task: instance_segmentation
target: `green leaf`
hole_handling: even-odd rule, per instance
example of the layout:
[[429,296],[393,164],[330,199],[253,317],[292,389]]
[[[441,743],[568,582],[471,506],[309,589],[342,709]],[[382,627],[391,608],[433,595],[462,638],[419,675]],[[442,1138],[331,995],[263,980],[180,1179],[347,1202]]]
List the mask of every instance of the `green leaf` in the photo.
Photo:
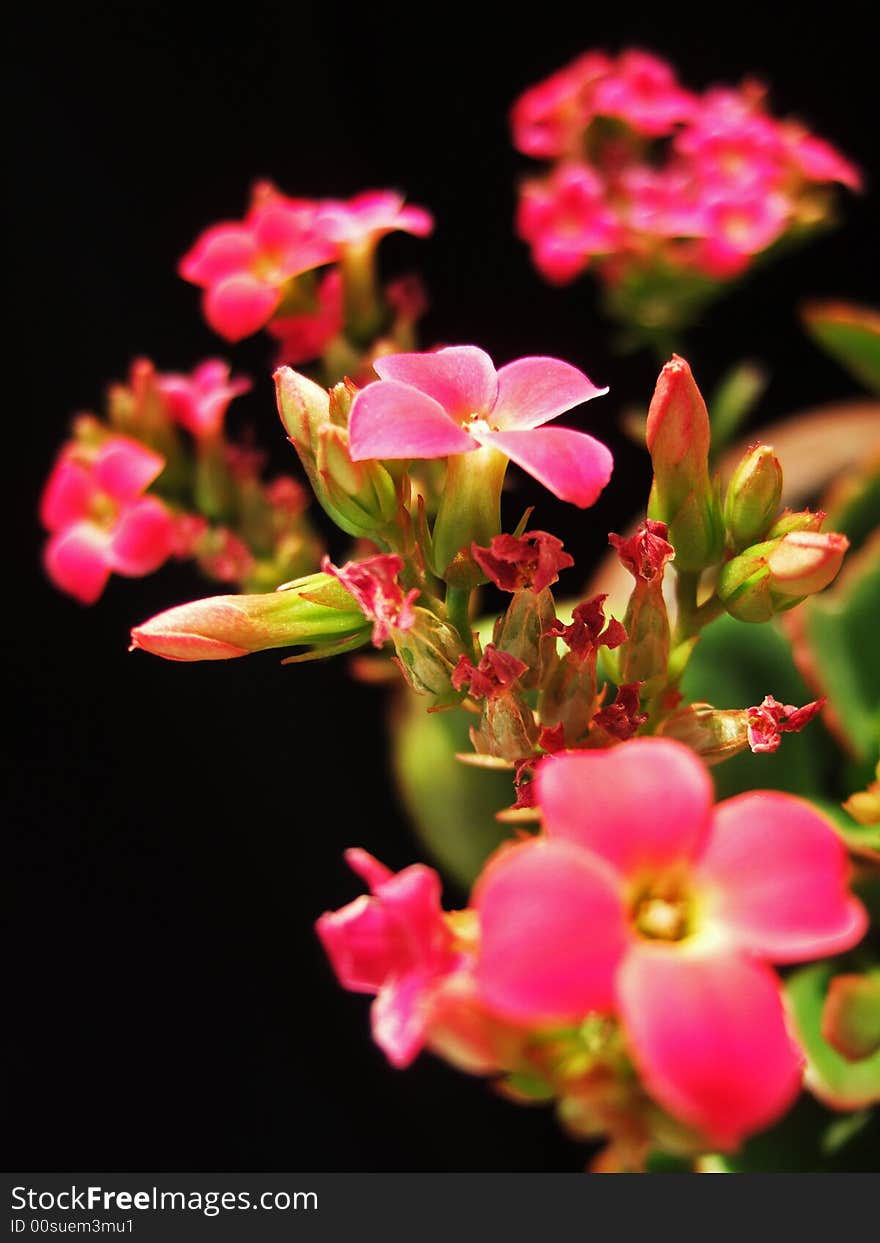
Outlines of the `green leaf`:
[[419,837],[441,868],[468,889],[488,855],[511,834],[509,829],[494,819],[495,813],[514,802],[513,772],[470,767],[456,759],[456,753],[473,751],[467,730],[478,718],[460,708],[428,714],[429,699],[408,693],[402,695],[392,722],[393,765],[403,802]]
[[711,443],[711,452],[713,459],[728,444],[754,409],[766,389],[769,377],[765,369],[754,361],[746,360],[736,365],[725,374],[711,396],[708,406],[712,436]]
[[[801,705],[813,698],[793,664],[790,646],[774,624],[746,624],[724,615],[705,629],[695,649],[683,677],[682,689],[687,699],[709,702],[720,708],[746,708],[760,703],[766,694],[773,694],[779,701]],[[802,733],[786,735],[776,754],[742,753],[712,769],[719,800],[754,788],[775,789],[813,797],[831,789],[835,758],[820,722],[812,722]]]
[[873,309],[835,302],[810,303],[803,311],[803,319],[812,337],[853,375],[875,393],[880,394],[880,314]]
[[822,1036],[822,1017],[829,982],[835,970],[834,963],[822,962],[800,969],[789,976],[785,983],[785,993],[800,1043],[808,1059],[806,1082],[811,1091],[825,1103],[839,1110],[859,1109],[880,1101],[880,1051],[860,1061],[849,1061],[839,1054]]
[[848,576],[844,586],[808,599],[803,606],[804,638],[820,684],[828,695],[842,731],[856,754],[862,759],[870,758],[880,742],[880,644],[877,640],[877,623],[880,616],[880,565],[867,562],[865,572],[854,577]]

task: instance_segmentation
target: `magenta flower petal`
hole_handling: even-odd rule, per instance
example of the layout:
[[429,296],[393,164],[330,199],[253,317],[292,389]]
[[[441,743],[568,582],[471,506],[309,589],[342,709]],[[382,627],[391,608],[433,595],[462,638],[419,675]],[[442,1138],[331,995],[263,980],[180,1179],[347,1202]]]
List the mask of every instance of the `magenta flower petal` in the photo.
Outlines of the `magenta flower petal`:
[[610,1011],[614,1003],[614,976],[629,939],[622,902],[612,873],[598,861],[568,842],[536,840],[502,850],[489,864],[475,888],[472,902],[480,919],[480,954],[476,970],[479,991],[486,1004],[509,1020],[531,1022],[577,1021],[593,1010]]
[[802,1060],[786,1029],[778,979],[769,967],[738,954],[703,954],[683,951],[682,946],[640,945],[629,952],[618,976],[618,996],[631,1051],[648,1090],[671,1113],[701,1130],[722,1149],[734,1149],[747,1134],[765,1127],[781,1115],[795,1099],[800,1088]]
[[128,506],[120,515],[111,537],[108,556],[111,569],[120,574],[137,577],[151,573],[164,563],[173,552],[175,540],[175,524],[171,514],[157,497],[148,496]]
[[695,858],[709,830],[713,788],[706,769],[688,748],[671,740],[648,738],[632,740],[623,748],[565,753],[541,761],[536,774],[538,803],[548,837],[577,844],[606,860],[623,876],[659,869]]
[[274,286],[246,273],[240,273],[229,276],[210,286],[205,292],[203,305],[205,317],[212,328],[227,340],[234,342],[254,333],[264,326],[278,305],[280,298],[279,290]]
[[492,414],[492,424],[502,430],[517,430],[537,427],[557,417],[574,406],[608,392],[607,388],[598,388],[578,369],[563,361],[547,357],[525,357],[504,366],[498,371],[498,394]]
[[780,963],[795,962],[838,953],[855,945],[866,932],[867,918],[863,905],[846,890],[849,870],[845,847],[829,823],[810,804],[785,793],[765,791],[741,795],[721,803],[714,813],[712,832],[696,869],[696,881],[706,896],[710,918],[731,934],[742,948]]
[[477,447],[473,438],[452,420],[437,400],[409,384],[391,379],[369,385],[358,394],[352,407],[349,426],[351,458],[355,461],[378,459],[435,458],[467,452]]
[[410,972],[400,979],[390,981],[380,989],[371,1008],[371,1027],[374,1040],[383,1051],[392,1065],[399,1069],[409,1066],[425,1044],[428,991],[434,981],[429,973]]
[[165,459],[139,442],[122,437],[113,436],[101,447],[95,459],[93,471],[95,486],[118,502],[127,502],[137,497],[158,477],[165,465]]
[[257,247],[249,231],[234,222],[214,226],[205,231],[179,264],[179,273],[186,280],[201,286],[210,285],[231,275],[245,271],[257,256]]
[[609,480],[613,469],[613,457],[607,447],[587,434],[568,429],[543,427],[519,431],[475,432],[475,437],[481,443],[498,449],[562,500],[584,508],[593,505]]
[[81,521],[60,531],[49,540],[44,553],[44,564],[50,579],[62,590],[72,595],[83,604],[92,604],[99,598],[111,573],[108,557],[108,538],[104,531],[89,521]]
[[447,413],[450,418],[460,421],[472,415],[487,415],[495,403],[498,392],[498,379],[492,360],[482,349],[474,346],[456,346],[442,349],[432,353],[411,353],[387,355],[376,360],[374,369],[382,380],[395,380],[415,388],[435,400]]
[[85,466],[62,455],[53,468],[43,492],[40,505],[40,517],[44,526],[51,531],[67,527],[85,517],[96,491],[92,472]]

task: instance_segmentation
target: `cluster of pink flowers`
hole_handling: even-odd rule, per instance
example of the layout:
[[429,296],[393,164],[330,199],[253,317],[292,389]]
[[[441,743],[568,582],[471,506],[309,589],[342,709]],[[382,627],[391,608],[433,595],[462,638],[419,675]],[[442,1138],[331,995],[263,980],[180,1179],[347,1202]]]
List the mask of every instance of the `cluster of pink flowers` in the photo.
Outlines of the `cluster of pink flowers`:
[[700,96],[682,88],[669,64],[640,50],[628,50],[616,58],[590,52],[524,93],[510,113],[514,143],[524,154],[554,163],[549,174],[523,182],[516,221],[519,235],[530,245],[535,265],[547,280],[559,284],[573,280],[594,260],[601,279],[615,285],[634,273],[661,269],[723,281],[741,274],[758,255],[786,235],[815,226],[829,215],[825,188],[835,181],[857,191],[861,183],[859,171],[827,142],[809,133],[798,121],[775,119],[767,110],[765,89],[750,80],[737,88],[713,87]]
[[[404,204],[402,196],[392,191],[367,191],[347,200],[310,200],[286,196],[268,182],[260,182],[253,189],[251,204],[243,220],[221,222],[205,230],[179,264],[180,276],[203,289],[203,311],[210,326],[228,341],[237,341],[265,327],[280,341],[280,362],[292,364],[316,358],[342,330],[345,322],[345,280],[347,263],[361,275],[379,239],[393,231],[404,231],[423,238],[433,230],[433,218],[423,208]],[[405,315],[416,310],[411,300],[400,312]]]
[[[298,547],[309,542],[302,516],[308,500],[302,486],[286,475],[265,484],[261,482],[262,456],[226,440],[224,424],[231,401],[251,389],[250,379],[231,375],[229,365],[218,359],[205,360],[190,374],[157,372],[146,358],[133,363],[129,382],[110,387],[107,421],[83,414],[74,421],[73,436],[63,444],[45,485],[40,506],[40,518],[49,535],[44,554],[45,569],[55,585],[85,605],[99,599],[112,573],[137,578],[156,572],[169,558],[195,559],[206,576],[242,586],[255,571],[258,556],[280,559],[279,582],[288,569],[299,569]],[[315,553],[310,545],[309,568]]]
[[[596,1070],[635,1065],[648,1096],[674,1119],[723,1150],[778,1118],[799,1092],[804,1060],[787,1025],[779,979],[770,966],[838,953],[858,943],[868,925],[864,908],[848,891],[846,850],[830,824],[805,801],[772,791],[756,791],[712,806],[711,784],[704,766],[687,747],[664,739],[639,739],[609,750],[563,752],[539,763],[535,783],[544,830],[536,837],[504,846],[489,860],[475,885],[468,911],[444,915],[437,874],[420,865],[393,875],[361,851],[349,851],[348,860],[373,892],[318,920],[318,932],[343,985],[373,995],[373,1035],[394,1065],[407,1065],[425,1045],[467,1069],[499,1076],[526,1071],[544,1076],[551,1093],[585,1100],[608,1085]],[[544,1055],[596,1021],[605,1038],[585,1042],[579,1060]],[[631,1128],[635,1103],[626,1103]]]

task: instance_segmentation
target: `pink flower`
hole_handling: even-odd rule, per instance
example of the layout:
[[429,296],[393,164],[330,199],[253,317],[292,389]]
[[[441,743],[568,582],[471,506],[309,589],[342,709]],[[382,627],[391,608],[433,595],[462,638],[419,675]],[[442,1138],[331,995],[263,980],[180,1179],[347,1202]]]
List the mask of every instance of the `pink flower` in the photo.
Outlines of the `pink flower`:
[[377,240],[393,231],[404,231],[419,237],[426,237],[433,231],[434,219],[426,209],[414,205],[404,206],[404,196],[392,191],[365,191],[346,201],[326,200],[321,203],[319,220],[322,231],[337,244],[347,246],[357,246]]
[[344,322],[343,287],[342,274],[336,269],[330,269],[318,284],[315,310],[275,318],[267,325],[268,331],[279,340],[278,365],[295,365],[320,357],[329,343],[342,331]]
[[112,572],[136,578],[153,572],[176,550],[175,522],[160,499],[142,494],[164,469],[164,459],[138,442],[122,436],[111,436],[93,452],[72,444],[63,450],[49,477],[41,499],[40,518],[51,535],[44,553],[45,568],[54,584],[87,605],[96,602]]
[[689,119],[696,106],[695,97],[679,86],[673,69],[666,62],[639,50],[629,50],[622,54],[611,72],[598,83],[595,93],[594,106],[598,114],[617,117],[645,136],[656,137],[670,133],[674,126]]
[[523,184],[518,205],[516,226],[518,235],[532,246],[532,256],[536,267],[548,281],[560,284],[569,282],[582,272],[593,255],[609,253],[621,246],[623,234],[618,218],[609,203],[603,181],[596,172],[582,164],[562,164],[545,179],[528,181]]
[[863,188],[863,178],[858,168],[849,161],[828,142],[810,134],[799,126],[790,124],[783,128],[783,135],[790,155],[801,173],[807,180],[821,183],[828,182],[839,182],[856,192]]
[[702,208],[699,231],[702,235],[695,252],[695,262],[708,274],[718,279],[727,279],[740,274],[748,265],[754,255],[767,248],[785,232],[791,216],[791,204],[784,195],[758,187],[748,192],[707,199]]
[[755,753],[773,753],[780,747],[782,734],[788,732],[799,732],[820,712],[826,701],[824,697],[799,708],[793,705],[784,705],[768,694],[760,705],[748,709],[748,741],[750,749]]
[[350,867],[369,885],[371,896],[363,895],[338,911],[325,913],[317,920],[316,931],[342,985],[349,990],[376,995],[371,1014],[374,1039],[394,1066],[402,1068],[410,1064],[425,1043],[428,1012],[432,991],[459,967],[463,958],[453,951],[453,937],[445,921],[440,902],[441,885],[436,871],[418,864],[394,874],[365,851],[351,848],[344,855]]
[[582,133],[593,114],[593,97],[596,85],[611,69],[612,62],[602,53],[591,52],[586,54],[523,93],[511,109],[511,123],[514,145],[524,154],[541,158],[568,155],[579,146]]
[[396,578],[403,568],[403,559],[397,555],[380,554],[357,562],[348,562],[342,567],[335,567],[325,555],[321,569],[336,578],[356,600],[364,615],[373,622],[372,644],[379,649],[391,636],[393,631],[406,631],[411,629],[415,620],[413,604],[419,593],[416,588],[404,594]]
[[376,459],[441,458],[490,446],[518,464],[557,496],[585,508],[594,503],[609,479],[614,461],[607,447],[588,435],[577,431],[541,426],[565,411],[604,392],[572,365],[548,357],[526,357],[496,370],[488,354],[473,345],[445,348],[434,353],[386,355],[373,363],[381,382],[370,384],[355,397],[350,416],[350,450],[353,461]]
[[471,551],[474,559],[488,577],[500,589],[511,593],[526,589],[539,593],[558,581],[559,571],[574,566],[574,559],[563,550],[562,541],[546,532],[536,530],[528,532],[519,538],[504,533],[493,538],[489,547],[472,546]]
[[195,437],[215,437],[220,434],[228,406],[234,398],[250,390],[252,386],[250,380],[244,377],[231,378],[229,365],[221,360],[213,359],[201,363],[190,376],[179,374],[164,374],[157,377],[158,388],[168,403],[172,416]]
[[570,752],[547,758],[537,767],[537,791],[545,835],[497,852],[476,884],[473,900],[480,921],[481,949],[475,972],[480,995],[489,1009],[511,1021],[543,1025],[577,1022],[592,1012],[618,1015],[631,1054],[646,1087],[664,1108],[726,1150],[774,1120],[791,1104],[800,1087],[802,1059],[787,1030],[778,979],[767,962],[790,963],[847,950],[861,938],[868,922],[862,905],[848,893],[846,851],[831,826],[808,803],[779,792],[761,791],[735,797],[713,808],[711,784],[705,768],[687,747],[670,740],[646,737],[603,751]]
[[702,95],[691,124],[678,133],[674,141],[675,149],[706,184],[717,190],[720,186],[761,189],[780,184],[787,172],[788,156],[779,123],[762,111],[763,89],[747,82],[741,89],[715,88]]
[[267,184],[256,186],[250,209],[242,222],[223,222],[207,229],[179,263],[180,276],[205,290],[203,308],[208,324],[229,341],[236,341],[261,329],[280,307],[285,285],[294,277],[337,258],[338,246],[323,226],[318,202],[287,198]]

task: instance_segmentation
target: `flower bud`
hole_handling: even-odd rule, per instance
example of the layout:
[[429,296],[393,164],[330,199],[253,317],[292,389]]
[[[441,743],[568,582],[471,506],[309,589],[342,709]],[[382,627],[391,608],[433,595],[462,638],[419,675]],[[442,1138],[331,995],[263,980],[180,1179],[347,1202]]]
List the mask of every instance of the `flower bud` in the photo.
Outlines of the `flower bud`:
[[822,1015],[822,1036],[847,1062],[858,1062],[875,1056],[880,1050],[880,970],[875,969],[863,975],[854,974],[838,975],[831,980]]
[[730,614],[740,620],[750,622],[766,622],[776,613],[792,607],[805,597],[820,591],[835,579],[850,541],[842,534],[805,531],[798,531],[752,546],[726,564],[719,575],[717,593]]
[[649,517],[667,523],[670,540],[675,549],[677,568],[687,571],[698,571],[720,560],[723,552],[723,526],[716,492],[710,480],[708,465],[710,430],[706,406],[686,361],[676,355],[661,371],[649,410],[645,439],[653,462],[654,478],[649,505]]
[[556,651],[556,637],[550,630],[556,618],[554,602],[549,587],[537,593],[528,589],[515,592],[505,613],[498,618],[494,628],[493,641],[496,647],[520,660],[527,667],[521,676],[521,684],[526,690],[540,686],[555,663]]
[[455,629],[424,608],[414,607],[412,625],[406,630],[395,630],[392,634],[398,665],[404,677],[413,690],[442,699],[450,699],[453,672],[464,653],[460,637]]
[[710,704],[701,702],[688,705],[671,715],[662,725],[658,731],[662,736],[675,739],[690,747],[709,766],[717,764],[745,750],[748,746],[748,720],[749,714],[747,710],[718,710]]
[[738,464],[729,482],[724,505],[724,520],[728,536],[735,550],[740,551],[763,538],[777,514],[783,486],[782,468],[771,447],[763,444],[755,444],[744,455]]
[[327,650],[328,655],[341,645],[369,637],[370,624],[346,589],[329,574],[314,574],[300,580],[289,588],[265,594],[216,596],[175,607],[155,616],[131,631],[132,646],[172,660],[185,661],[228,659],[267,649],[301,645]]
[[826,516],[825,512],[820,510],[815,512],[808,510],[796,511],[786,508],[766,532],[766,539],[770,539],[802,531],[813,532],[819,531]]
[[278,408],[283,423],[304,467],[318,501],[338,527],[356,538],[371,538],[394,523],[398,510],[395,484],[387,469],[378,461],[353,462],[349,452],[346,420],[352,397],[351,387],[340,383],[329,393],[310,380],[288,367],[280,367],[275,374]]

